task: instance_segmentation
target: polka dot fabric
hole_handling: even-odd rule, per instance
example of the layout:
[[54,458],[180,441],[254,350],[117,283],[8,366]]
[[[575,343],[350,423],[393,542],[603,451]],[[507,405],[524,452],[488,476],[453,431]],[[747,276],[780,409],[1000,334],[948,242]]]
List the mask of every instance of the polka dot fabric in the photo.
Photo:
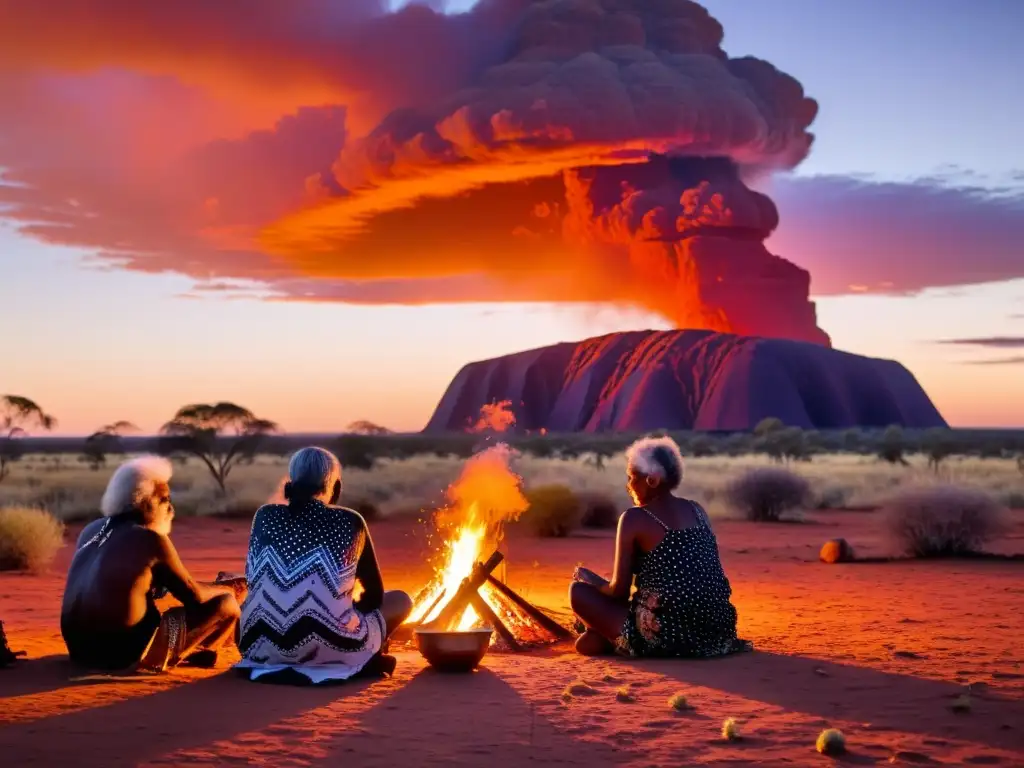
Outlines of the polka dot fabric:
[[704,510],[694,502],[690,502],[697,513],[698,523],[690,528],[676,530],[670,529],[648,510],[643,510],[667,530],[660,544],[643,556],[637,571],[636,588],[621,634],[616,643],[617,650],[624,655],[639,657],[714,657],[751,649],[750,643],[737,638],[737,612],[731,602],[731,587],[722,567],[715,538]]

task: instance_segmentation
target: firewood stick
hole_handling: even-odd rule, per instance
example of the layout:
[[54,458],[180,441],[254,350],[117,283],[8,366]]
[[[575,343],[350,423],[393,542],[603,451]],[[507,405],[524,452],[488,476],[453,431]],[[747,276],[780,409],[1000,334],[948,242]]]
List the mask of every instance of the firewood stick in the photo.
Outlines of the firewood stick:
[[441,610],[438,616],[424,627],[441,631],[448,631],[450,627],[464,612],[469,603],[471,597],[482,585],[494,569],[503,559],[503,555],[496,550],[485,563],[479,563],[475,564],[469,576],[463,580],[458,589],[451,599]]
[[512,650],[516,651],[520,650],[520,646],[512,633],[477,591],[470,596],[470,604],[485,621],[490,622],[493,627],[505,641]]
[[503,595],[511,601],[545,629],[559,639],[569,639],[573,634],[567,629],[541,611],[505,584],[499,581],[489,574],[486,581]]
[[426,618],[430,616],[446,594],[446,590],[442,589],[441,591],[432,603],[428,609],[423,615]]

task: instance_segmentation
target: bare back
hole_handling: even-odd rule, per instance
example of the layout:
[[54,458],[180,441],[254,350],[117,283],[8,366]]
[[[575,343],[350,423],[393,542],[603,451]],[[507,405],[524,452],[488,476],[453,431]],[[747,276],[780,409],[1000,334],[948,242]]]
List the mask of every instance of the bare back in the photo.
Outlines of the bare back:
[[151,606],[150,590],[153,586],[153,567],[156,558],[152,538],[158,534],[131,523],[109,525],[111,521],[105,521],[109,526],[83,542],[73,558],[69,571],[62,606],[62,624],[75,625],[87,624],[99,630],[114,631],[132,627],[142,621]]

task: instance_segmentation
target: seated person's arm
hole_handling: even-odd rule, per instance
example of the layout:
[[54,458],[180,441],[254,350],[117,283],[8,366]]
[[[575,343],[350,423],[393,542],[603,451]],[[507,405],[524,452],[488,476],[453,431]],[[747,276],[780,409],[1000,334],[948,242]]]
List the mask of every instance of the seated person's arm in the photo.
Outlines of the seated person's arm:
[[155,534],[159,538],[156,544],[157,552],[153,568],[154,572],[154,587],[158,593],[164,589],[183,604],[186,608],[193,608],[223,594],[233,594],[231,589],[227,587],[206,586],[194,580],[181,561],[175,548],[169,537]]
[[611,596],[625,600],[629,598],[633,579],[634,554],[635,550],[635,535],[631,521],[633,517],[627,512],[620,517],[616,534],[615,555],[612,578],[609,584],[600,590]]
[[364,590],[355,606],[363,614],[380,608],[383,602],[384,591],[382,577],[369,531],[364,522],[365,538],[364,547],[357,565],[356,576]]

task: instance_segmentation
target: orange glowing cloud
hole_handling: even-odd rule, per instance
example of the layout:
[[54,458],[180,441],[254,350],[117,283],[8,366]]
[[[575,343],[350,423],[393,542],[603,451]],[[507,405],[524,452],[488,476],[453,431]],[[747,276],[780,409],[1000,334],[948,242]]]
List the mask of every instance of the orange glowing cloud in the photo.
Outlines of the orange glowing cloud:
[[[763,250],[762,240],[814,274],[814,293],[898,291],[1020,276],[1024,197],[926,183],[880,184],[840,178],[776,178],[768,189],[784,212],[743,184],[749,173],[796,166],[809,151],[817,106],[796,80],[762,61],[725,55],[720,24],[696,4],[605,0],[483,0],[467,13],[447,15],[419,3],[391,13],[379,0],[298,0],[292,3],[187,0],[171,3],[65,0],[34,4],[0,0],[0,218],[41,241],[87,249],[94,265],[193,277],[197,296],[259,295],[270,300],[421,303],[471,301],[587,301],[647,307],[685,326],[756,329],[763,318],[743,316],[725,290],[738,284],[760,296],[755,277],[787,285],[769,319],[779,334],[814,333],[807,273]],[[708,155],[727,159],[734,170],[705,172]]]

